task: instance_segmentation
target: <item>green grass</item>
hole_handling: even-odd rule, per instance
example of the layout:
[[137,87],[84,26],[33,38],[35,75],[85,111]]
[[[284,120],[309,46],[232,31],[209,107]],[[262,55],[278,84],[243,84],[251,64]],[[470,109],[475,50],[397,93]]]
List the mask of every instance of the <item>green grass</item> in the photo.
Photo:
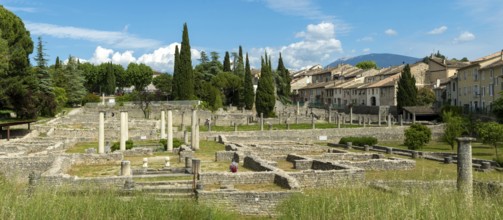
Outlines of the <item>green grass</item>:
[[34,191],[22,186],[8,182],[0,177],[0,219],[52,219],[54,220],[63,219],[154,219],[239,219],[243,217],[236,214],[214,206],[210,204],[200,203],[194,200],[157,201],[153,196],[148,195],[136,194],[131,198],[126,200],[121,197],[119,192],[112,190],[97,190],[89,189],[76,192],[63,189],[52,189],[38,188]]
[[[492,160],[495,158],[495,151],[493,147],[489,145],[478,142],[472,142],[472,154],[474,158]],[[428,145],[424,146],[420,151],[436,152],[442,152],[457,153],[457,147],[456,145],[452,151],[450,144],[449,146],[446,142],[439,142],[431,141]],[[391,141],[380,141],[377,145],[387,146],[395,148],[403,149],[407,149],[403,142]],[[500,153],[500,157],[503,157],[503,154]],[[501,147],[498,148],[501,149]],[[501,152],[501,150],[498,151]]]
[[473,207],[468,207],[462,203],[462,197],[455,191],[447,191],[439,187],[433,187],[426,190],[412,188],[409,194],[403,195],[396,193],[390,193],[370,188],[353,188],[319,189],[307,191],[303,194],[298,194],[291,197],[282,203],[279,207],[280,215],[278,219],[286,219],[290,220],[303,219],[429,219],[501,219],[503,215],[503,197],[501,194],[491,195],[475,193]]

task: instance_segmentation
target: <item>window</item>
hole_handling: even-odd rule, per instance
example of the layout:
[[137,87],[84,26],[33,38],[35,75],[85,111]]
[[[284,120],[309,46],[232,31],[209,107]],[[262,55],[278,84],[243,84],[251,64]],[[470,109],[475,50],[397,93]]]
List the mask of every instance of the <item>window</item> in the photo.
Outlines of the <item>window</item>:
[[473,72],[473,77],[474,81],[478,81],[478,73],[477,69],[474,69]]
[[494,84],[490,84],[492,85],[489,85],[489,96],[493,96],[494,94]]
[[456,91],[456,83],[454,82],[450,85],[452,85],[452,91]]

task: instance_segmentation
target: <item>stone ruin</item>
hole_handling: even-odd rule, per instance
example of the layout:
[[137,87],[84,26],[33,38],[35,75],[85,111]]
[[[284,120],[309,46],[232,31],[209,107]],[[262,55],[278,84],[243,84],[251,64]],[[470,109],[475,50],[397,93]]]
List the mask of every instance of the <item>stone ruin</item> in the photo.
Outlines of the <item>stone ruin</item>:
[[[414,169],[416,161],[391,156],[395,154],[412,158],[423,158],[444,161],[448,158],[450,163],[457,163],[459,159],[455,155],[428,153],[397,149],[381,146],[360,146],[329,144],[331,146],[322,146],[316,143],[325,140],[338,141],[340,137],[348,136],[371,135],[381,140],[393,140],[402,139],[404,127],[397,126],[380,129],[365,127],[356,129],[344,128],[329,129],[289,130],[237,131],[225,133],[217,132],[197,132],[202,120],[209,118],[213,125],[229,125],[249,123],[260,123],[281,124],[283,120],[302,123],[310,123],[313,119],[312,115],[303,115],[293,108],[282,111],[282,119],[261,119],[251,116],[250,112],[235,112],[228,114],[221,112],[214,114],[203,111],[192,111],[192,106],[171,106],[162,104],[153,107],[152,119],[144,119],[140,111],[133,105],[126,105],[122,107],[87,107],[76,109],[65,115],[43,124],[35,125],[33,131],[25,137],[2,143],[0,150],[0,171],[10,178],[36,185],[80,187],[78,186],[94,186],[133,190],[162,194],[172,197],[196,198],[200,201],[207,201],[229,207],[243,214],[256,215],[274,215],[274,209],[279,202],[293,194],[301,192],[305,189],[314,189],[322,187],[366,186],[365,174],[366,170],[403,170]],[[239,162],[247,171],[238,173],[207,171],[201,169],[201,160],[195,157],[194,151],[198,150],[197,142],[201,139],[206,140],[217,140],[225,145],[225,150],[216,152],[214,162],[221,163]],[[167,138],[174,137],[183,139],[184,135],[193,142],[187,140],[183,146],[173,150],[177,157],[166,158],[152,155],[154,150],[150,147],[125,150],[122,145],[123,141],[129,139],[137,140]],[[81,177],[68,175],[68,170],[73,166],[84,164],[111,164],[116,170],[116,175],[97,177]],[[64,151],[79,142],[97,141],[101,142],[98,151],[92,150],[79,154],[69,154]],[[151,178],[154,177],[178,178],[183,180],[140,182],[135,181],[136,178]],[[121,141],[121,150],[112,153],[108,151],[104,142]],[[260,185],[275,186],[270,190],[240,190],[238,186],[249,186]],[[132,162],[123,160],[128,156],[143,157],[142,165],[137,167],[132,166]],[[485,170],[494,165],[487,161],[474,161],[476,168]],[[441,136],[441,126],[431,126],[434,139]],[[326,120],[335,123],[348,119],[342,114]],[[186,131],[189,126],[194,133],[188,135]],[[364,153],[355,153],[349,150],[362,150]],[[460,183],[462,190],[470,187],[464,185]],[[176,162],[182,166],[171,166]],[[315,110],[315,114],[324,114]],[[98,120],[101,114],[102,123]],[[169,132],[163,132],[167,127]],[[380,187],[386,187],[384,183]]]

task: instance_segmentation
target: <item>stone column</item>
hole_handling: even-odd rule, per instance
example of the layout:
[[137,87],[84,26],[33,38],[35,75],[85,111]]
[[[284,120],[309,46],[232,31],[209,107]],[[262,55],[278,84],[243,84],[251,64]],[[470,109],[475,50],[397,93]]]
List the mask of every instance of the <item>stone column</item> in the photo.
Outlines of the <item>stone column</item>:
[[415,124],[416,122],[416,114],[414,113],[412,113],[412,123]]
[[400,126],[403,126],[403,119],[404,121],[403,116],[404,115],[400,114],[400,119],[399,117],[400,122]]
[[126,149],[126,144],[127,138],[126,140],[127,132],[126,128],[127,129],[126,113],[125,111],[121,111],[120,114],[120,149],[121,151],[125,151]]
[[143,163],[142,167],[144,168],[148,168],[148,158],[143,158]]
[[472,151],[471,142],[476,140],[475,138],[467,137],[460,137],[455,139],[458,141],[458,146],[457,153],[458,157],[457,164],[457,187],[458,191],[462,193],[464,197],[465,201],[467,205],[471,205],[473,196],[473,187],[472,164]]
[[191,125],[191,145],[193,150],[195,150],[196,140],[196,133],[197,115],[197,110],[195,109],[192,110]]
[[103,92],[102,97],[102,105],[103,105],[107,104],[105,102],[105,95]]
[[298,101],[297,102],[297,110],[296,115],[298,116],[300,112],[300,105]]
[[353,111],[351,106],[350,108],[350,123],[352,126],[353,122]]
[[392,125],[391,120],[391,114],[388,114],[387,120],[388,126],[389,127],[391,127],[391,123]]
[[184,143],[185,145],[189,145],[188,131],[186,130],[183,131],[184,139]]
[[363,126],[365,129],[366,125],[366,117],[365,116],[361,116],[363,117]]
[[161,112],[161,133],[160,131],[161,137],[159,138],[164,139],[166,138],[166,131],[165,133],[166,128],[165,113],[165,112],[163,109]]
[[381,112],[379,108],[378,115],[378,125],[380,128],[381,124]]
[[314,115],[315,114],[311,114],[311,119],[312,129],[315,129]]
[[328,109],[328,123],[331,123],[332,121],[332,111],[330,106]]
[[295,117],[295,124],[298,124],[298,113]]
[[340,128],[341,128],[341,116],[339,115],[337,115],[337,127]]
[[270,122],[266,123],[268,124],[268,130],[271,131],[273,130],[273,127],[271,123]]
[[170,166],[170,157],[168,156],[166,157],[165,158],[165,168],[169,168]]
[[264,124],[263,113],[260,113],[260,130],[263,131],[264,129]]
[[127,131],[129,131],[128,127],[129,129],[128,120],[128,111],[125,111],[125,139],[126,141],[129,140],[129,132]]
[[195,146],[194,150],[199,150],[200,146],[199,148],[200,140],[199,127],[199,123],[196,124],[195,137]]
[[360,116],[358,116],[358,125],[362,125],[362,117]]
[[168,131],[167,138],[167,151],[172,152],[173,148],[173,124],[172,111],[170,110],[168,110],[167,119],[167,127]]
[[185,131],[184,117],[185,113],[184,110],[181,115],[181,122],[180,126],[182,131]]
[[131,165],[130,161],[123,160],[122,162],[121,160],[121,171],[120,175],[123,176],[131,176]]
[[104,111],[100,111],[99,114],[99,133],[98,148],[98,152],[99,154],[103,154],[104,153],[105,145],[104,128],[104,116],[105,112]]

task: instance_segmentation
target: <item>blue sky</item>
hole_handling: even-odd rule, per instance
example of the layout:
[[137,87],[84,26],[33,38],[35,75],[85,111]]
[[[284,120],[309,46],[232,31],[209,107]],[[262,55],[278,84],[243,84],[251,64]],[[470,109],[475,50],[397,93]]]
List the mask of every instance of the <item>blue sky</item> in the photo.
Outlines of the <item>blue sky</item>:
[[111,61],[125,65],[130,62],[142,62],[161,72],[172,72],[174,48],[181,40],[183,22],[187,21],[194,60],[198,59],[200,51],[217,51],[223,57],[225,51],[237,51],[238,46],[242,44],[244,52],[249,52],[252,66],[259,67],[260,56],[266,51],[271,54],[275,62],[281,51],[287,68],[298,69],[317,64],[325,65],[341,57],[350,57],[370,53],[393,53],[417,57],[423,57],[439,50],[448,57],[476,59],[503,49],[503,5],[501,0],[432,0],[410,1],[389,0],[385,1],[363,0],[358,1],[340,0],[178,0],[163,1],[159,0],[142,1],[134,0],[78,1],[56,0],[0,0],[0,4],[12,11],[22,19],[35,42],[38,36],[42,36],[51,63],[58,56],[64,60],[70,55],[95,63]]

